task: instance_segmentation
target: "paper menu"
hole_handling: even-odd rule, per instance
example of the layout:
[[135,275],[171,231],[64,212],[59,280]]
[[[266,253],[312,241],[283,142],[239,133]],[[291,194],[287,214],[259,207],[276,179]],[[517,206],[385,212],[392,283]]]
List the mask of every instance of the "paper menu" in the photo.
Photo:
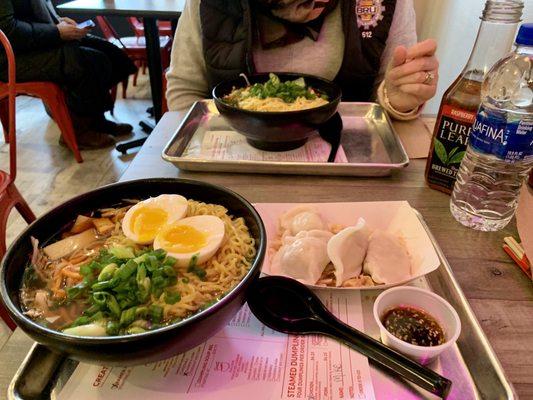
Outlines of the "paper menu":
[[[304,399],[309,400],[348,399],[375,400],[368,361],[365,357],[333,340],[322,336],[291,336],[272,331],[259,322],[245,305],[224,329],[206,342],[190,351],[167,360],[143,366],[125,368],[96,366],[85,364],[79,365],[58,397],[60,400],[75,399],[79,400],[98,399],[131,400],[156,398],[160,400],[180,399],[231,400],[241,399],[268,400]],[[337,317],[355,327],[362,329],[363,322],[360,292],[337,292],[329,290],[316,292],[326,305]]]
[[[311,137],[304,146],[293,150],[280,152],[271,152],[259,150],[253,147],[247,143],[245,136],[233,131],[222,130],[206,131],[200,143],[192,141],[182,155],[188,158],[197,158],[224,161],[234,161],[238,160],[247,161],[290,162],[326,162],[330,152],[330,145],[318,136]],[[340,163],[347,163],[348,161],[342,146],[340,146],[336,156],[335,162]]]

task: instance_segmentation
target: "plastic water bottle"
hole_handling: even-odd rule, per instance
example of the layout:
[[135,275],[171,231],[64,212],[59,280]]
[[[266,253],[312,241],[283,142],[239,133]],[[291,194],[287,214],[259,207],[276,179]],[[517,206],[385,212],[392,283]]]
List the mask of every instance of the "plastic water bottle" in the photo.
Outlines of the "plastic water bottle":
[[463,225],[482,231],[495,231],[504,228],[509,222],[514,214],[520,189],[533,165],[533,24],[529,23],[521,26],[515,42],[516,48],[513,52],[496,63],[487,74],[481,87],[481,104],[476,117],[470,137],[468,147],[459,169],[450,204],[452,215]]

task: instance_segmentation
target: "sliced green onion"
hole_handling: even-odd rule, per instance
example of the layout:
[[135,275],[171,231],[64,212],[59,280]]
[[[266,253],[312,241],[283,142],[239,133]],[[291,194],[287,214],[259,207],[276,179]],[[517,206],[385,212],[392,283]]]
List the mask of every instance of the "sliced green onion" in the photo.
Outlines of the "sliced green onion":
[[91,316],[90,319],[91,322],[95,322],[101,320],[103,320],[105,317],[103,312],[99,311],[98,312]]
[[180,301],[181,300],[181,296],[180,293],[171,291],[165,291],[165,294],[164,299],[167,304],[171,304],[172,305]]
[[87,309],[82,313],[87,316],[91,316],[96,313],[100,310],[100,306],[96,304],[93,304]]
[[168,256],[165,260],[163,264],[166,266],[170,266],[173,267],[177,262],[178,261],[174,258],[170,256]]
[[116,278],[112,278],[112,279],[105,281],[98,282],[92,285],[91,288],[94,291],[99,291],[103,290],[110,289],[116,286],[120,283],[120,280]]
[[157,258],[157,259],[161,261],[165,259],[166,255],[166,251],[163,249],[158,249],[151,252],[151,254]]
[[130,259],[130,260],[121,266],[115,273],[115,277],[122,280],[126,280],[127,279],[136,272],[138,265],[135,261]]
[[73,323],[68,327],[71,328],[87,324],[90,322],[91,322],[91,318],[87,316],[81,316],[74,320]]
[[113,295],[109,294],[107,297],[106,303],[107,307],[113,316],[117,317],[118,318],[121,314],[122,311],[120,306],[116,299]]
[[172,266],[164,265],[163,268],[163,272],[167,277],[171,277],[176,276],[176,272]]
[[120,326],[119,322],[118,322],[114,320],[111,320],[107,322],[106,329],[106,333],[109,335],[117,335],[119,332]]
[[127,334],[138,334],[146,332],[146,330],[140,327],[135,326],[133,327],[129,327],[126,331]]
[[109,253],[119,259],[131,259],[135,258],[134,250],[130,247],[120,246],[115,246],[109,249]]
[[123,311],[122,312],[120,316],[120,325],[124,327],[130,325],[135,319],[135,315],[136,307],[132,307],[128,309]]
[[135,312],[135,317],[139,319],[143,319],[146,318],[149,312],[149,311],[148,307],[140,306],[142,307],[137,307],[137,308]]
[[118,267],[116,263],[112,263],[107,265],[103,268],[98,276],[98,282],[111,280],[115,271]]
[[93,293],[92,298],[94,303],[100,307],[102,307],[106,305],[107,298],[109,295],[108,293],[101,291],[99,292],[97,292]]
[[149,314],[150,318],[153,323],[158,323],[162,320],[163,316],[163,309],[161,306],[155,305],[151,305],[149,308]]

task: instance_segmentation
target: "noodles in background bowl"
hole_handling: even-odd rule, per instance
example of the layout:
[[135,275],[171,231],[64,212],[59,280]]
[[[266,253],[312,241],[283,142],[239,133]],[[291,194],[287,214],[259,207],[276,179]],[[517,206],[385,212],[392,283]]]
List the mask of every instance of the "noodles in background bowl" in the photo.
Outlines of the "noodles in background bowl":
[[304,110],[319,107],[328,103],[327,95],[316,92],[312,87],[307,87],[304,78],[300,78],[292,81],[281,82],[277,75],[271,73],[267,82],[263,84],[257,83],[253,85],[238,89],[234,88],[231,93],[224,97],[224,101],[229,104],[244,110],[266,112],[280,112]]
[[[219,217],[224,224],[224,240],[214,255],[199,267],[179,267],[171,263],[175,273],[175,279],[168,275],[169,284],[160,294],[151,292],[145,302],[137,301],[121,310],[120,316],[113,316],[112,307],[104,306],[96,310],[90,296],[95,294],[95,290],[87,288],[79,290],[80,294],[75,297],[68,297],[73,293],[78,294],[77,288],[82,287],[88,276],[94,277],[103,270],[94,271],[93,275],[88,275],[87,270],[96,261],[108,257],[110,249],[131,249],[136,260],[144,254],[156,254],[151,245],[140,245],[125,236],[121,226],[122,220],[132,204],[121,207],[104,209],[97,212],[100,217],[109,219],[113,224],[105,234],[98,234],[90,243],[58,259],[50,259],[35,241],[32,259],[25,272],[20,296],[25,314],[39,323],[55,330],[77,329],[82,333],[72,333],[89,337],[94,331],[96,336],[119,334],[138,333],[180,321],[211,305],[222,297],[240,282],[249,270],[256,253],[256,244],[242,218],[233,218],[223,206],[188,200],[186,217],[209,215]],[[126,324],[122,321],[122,315],[129,310],[134,318]],[[159,252],[161,267],[171,258]],[[152,310],[161,310],[161,315],[157,320],[149,315]],[[111,322],[115,323],[116,330],[108,330]],[[142,282],[143,277],[137,273],[137,281]],[[173,301],[168,301],[169,292],[174,296]],[[80,329],[90,325],[96,330]],[[90,284],[98,283],[93,279]]]

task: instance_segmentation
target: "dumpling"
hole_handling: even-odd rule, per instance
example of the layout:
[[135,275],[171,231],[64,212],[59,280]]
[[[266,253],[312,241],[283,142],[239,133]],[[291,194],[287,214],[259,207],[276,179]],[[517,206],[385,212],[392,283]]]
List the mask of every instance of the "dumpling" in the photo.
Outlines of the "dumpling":
[[324,269],[330,261],[327,254],[327,244],[332,235],[329,231],[313,230],[311,231],[303,231],[294,236],[288,236],[283,239],[283,244],[273,258],[271,270],[274,274],[288,276],[306,284],[315,284],[319,279]]
[[327,252],[330,259],[334,266],[334,271],[337,287],[341,286],[343,282],[351,278],[357,277],[361,274],[365,257],[367,250],[369,237],[371,233],[370,229],[366,225],[366,221],[362,218],[360,218],[355,226],[348,227],[342,230],[330,239],[327,246]]
[[294,236],[303,231],[320,230],[325,230],[327,227],[319,213],[314,207],[308,206],[297,206],[286,212],[281,215],[279,220],[282,234],[282,236],[291,235],[289,236]]
[[364,262],[364,271],[371,276],[376,283],[391,284],[405,281],[411,277],[411,261],[409,255],[402,239],[395,235],[385,231],[379,230],[375,230],[370,237],[366,258]]

